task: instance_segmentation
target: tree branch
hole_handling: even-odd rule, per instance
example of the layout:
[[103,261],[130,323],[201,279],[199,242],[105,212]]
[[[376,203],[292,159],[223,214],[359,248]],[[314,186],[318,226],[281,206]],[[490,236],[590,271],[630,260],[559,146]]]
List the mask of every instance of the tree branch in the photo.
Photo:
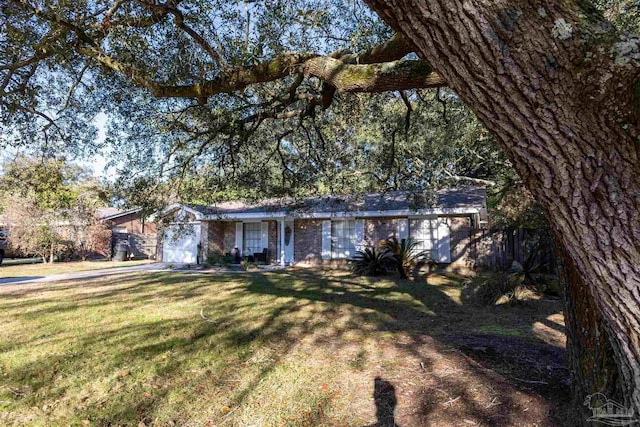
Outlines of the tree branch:
[[412,50],[402,37],[396,35],[384,43],[361,53],[335,52],[327,56],[321,56],[311,53],[296,53],[280,55],[271,60],[248,67],[236,67],[213,79],[198,83],[183,85],[164,85],[149,78],[146,73],[105,54],[96,48],[88,47],[78,47],[78,52],[92,57],[106,67],[126,76],[137,86],[149,89],[158,98],[194,98],[203,99],[221,93],[230,93],[242,90],[251,85],[279,80],[294,74],[302,74],[307,77],[316,77],[329,86],[324,89],[321,104],[326,109],[330,104],[335,90],[352,93],[365,92],[379,92],[417,88],[431,88],[445,86],[446,82],[425,63],[418,60],[397,61]]
[[444,171],[447,176],[457,182],[461,181],[465,181],[472,182],[476,184],[484,185],[489,186],[495,186],[496,182],[494,181],[478,178],[460,175],[454,175],[449,171],[445,169]]
[[229,93],[244,89],[249,85],[279,80],[291,74],[302,73],[308,77],[315,77],[343,92],[357,93],[362,92],[379,92],[417,88],[432,88],[446,86],[446,81],[421,60],[397,61],[380,64],[356,65],[347,64],[340,60],[329,57],[322,57],[309,54],[281,55],[272,61],[249,68],[238,68],[226,76],[196,84],[171,86],[142,84],[153,92],[154,96],[161,98],[196,98],[207,97],[222,93]]
[[139,0],[138,1],[147,8],[162,11],[161,15],[168,13],[173,15],[176,26],[184,31],[214,60],[223,66],[225,63],[221,57],[201,35],[188,25],[185,22],[184,14],[177,8],[168,3],[156,3],[151,1]]

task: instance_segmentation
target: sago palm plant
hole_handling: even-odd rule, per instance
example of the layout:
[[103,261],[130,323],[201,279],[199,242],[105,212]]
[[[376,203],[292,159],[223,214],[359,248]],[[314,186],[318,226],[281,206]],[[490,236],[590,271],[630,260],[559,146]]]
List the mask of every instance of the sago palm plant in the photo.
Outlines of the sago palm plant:
[[427,252],[418,250],[417,247],[421,242],[412,238],[398,240],[395,236],[382,242],[382,248],[387,250],[393,254],[394,265],[401,278],[406,279],[421,257],[425,256]]
[[395,262],[394,255],[387,249],[372,247],[367,247],[362,250],[356,251],[356,255],[351,261],[351,269],[355,274],[369,276],[377,276],[386,274],[388,267],[392,267]]

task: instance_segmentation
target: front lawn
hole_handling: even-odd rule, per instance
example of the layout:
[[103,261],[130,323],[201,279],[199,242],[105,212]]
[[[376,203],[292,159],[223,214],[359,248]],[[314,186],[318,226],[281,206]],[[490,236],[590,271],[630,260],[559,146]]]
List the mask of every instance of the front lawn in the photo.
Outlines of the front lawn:
[[564,342],[560,302],[541,300],[522,306],[483,308],[461,303],[458,282],[445,276],[431,275],[428,283],[354,277],[346,273],[287,270],[264,273],[218,274],[141,273],[97,279],[50,284],[0,286],[0,424],[39,425],[340,426],[399,426],[522,425],[565,425],[567,373],[562,364]]
[[155,261],[147,260],[117,261],[100,260],[92,261],[84,261],[62,262],[50,264],[46,263],[29,263],[11,264],[11,260],[5,260],[7,262],[0,265],[0,278],[19,277],[36,277],[57,274],[93,270],[132,266],[151,263]]

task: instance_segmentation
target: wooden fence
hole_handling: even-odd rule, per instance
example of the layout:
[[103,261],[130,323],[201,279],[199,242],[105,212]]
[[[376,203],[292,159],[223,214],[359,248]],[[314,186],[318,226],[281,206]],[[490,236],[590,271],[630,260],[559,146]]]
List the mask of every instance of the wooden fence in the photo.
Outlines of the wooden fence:
[[115,253],[115,248],[118,243],[128,243],[130,254],[132,254],[134,258],[155,258],[157,250],[157,233],[116,233],[114,232],[112,236],[112,257]]
[[475,268],[486,269],[496,271],[509,269],[514,261],[523,265],[527,263],[536,265],[539,272],[552,273],[556,271],[558,263],[555,253],[553,241],[547,230],[510,228],[512,229],[486,229],[474,230],[471,237],[472,243],[469,256],[473,258]]

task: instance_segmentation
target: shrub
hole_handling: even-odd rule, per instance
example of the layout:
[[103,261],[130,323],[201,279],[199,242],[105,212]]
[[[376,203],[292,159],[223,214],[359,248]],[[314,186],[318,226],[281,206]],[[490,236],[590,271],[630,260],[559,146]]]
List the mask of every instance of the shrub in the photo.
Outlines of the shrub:
[[241,269],[244,271],[248,271],[251,265],[251,263],[247,260],[242,260],[240,263]]
[[535,289],[537,293],[555,296],[564,296],[564,289],[563,285],[557,276],[553,274],[543,274],[542,271],[548,270],[548,266],[543,262],[538,262],[537,259],[541,257],[539,246],[535,246],[530,252],[526,259],[521,263],[514,261],[511,266],[509,272],[512,276],[517,277],[521,284],[531,289]]
[[419,259],[425,256],[427,252],[417,250],[417,246],[420,242],[411,238],[398,240],[396,237],[392,237],[382,242],[382,248],[386,249],[392,253],[395,267],[401,278],[406,279],[417,264]]
[[104,224],[100,223],[91,224],[82,226],[76,232],[80,238],[76,246],[76,250],[79,256],[83,261],[87,259],[93,254],[101,255],[106,257],[110,255],[111,249],[112,231],[107,228]]
[[494,274],[476,276],[465,280],[463,283],[463,288],[461,297],[463,302],[488,306],[497,304],[519,302],[525,301],[535,297],[536,293],[532,287],[523,283],[522,279],[519,275],[505,272],[492,273]]
[[230,254],[229,256],[228,254],[223,256],[220,259],[220,265],[223,267],[227,267],[231,265],[233,260],[233,259]]
[[392,267],[394,264],[394,256],[388,249],[372,247],[367,247],[362,250],[356,251],[356,255],[350,262],[350,267],[355,274],[369,276],[377,276],[386,274],[388,267]]
[[536,280],[536,287],[537,291],[546,295],[558,297],[563,297],[565,292],[564,284],[557,276],[551,275],[537,275]]
[[207,258],[206,263],[211,266],[219,264],[221,260],[221,256],[217,254],[213,253],[214,254],[209,254]]

